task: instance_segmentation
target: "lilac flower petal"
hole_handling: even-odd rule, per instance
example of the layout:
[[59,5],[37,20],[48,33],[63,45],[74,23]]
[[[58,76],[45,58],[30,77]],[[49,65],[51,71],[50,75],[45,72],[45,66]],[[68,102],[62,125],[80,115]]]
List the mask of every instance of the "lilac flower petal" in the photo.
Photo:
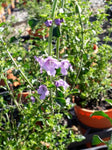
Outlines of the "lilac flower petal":
[[69,61],[67,60],[63,60],[62,59],[61,64],[60,66],[62,75],[67,75],[67,71],[70,67],[71,71],[73,71],[73,69]]
[[40,97],[41,100],[44,100],[45,99],[45,95],[43,93]]
[[61,20],[60,18],[60,22],[63,23],[64,21],[63,17]]
[[40,67],[40,73],[42,73],[42,68],[44,61],[44,59],[40,57],[36,58],[38,57],[34,56],[34,59],[39,63]]
[[49,56],[49,57],[45,59],[43,65],[43,69],[47,71],[46,72],[49,74],[47,75],[54,76],[55,76],[56,72],[56,68],[57,70],[60,66],[60,62],[57,62],[59,61],[55,59]]
[[42,66],[40,69],[40,73],[42,74],[43,73]]
[[38,58],[35,56],[34,55],[34,59],[38,62]]
[[61,87],[61,85],[64,89],[65,90],[70,86],[63,80],[61,79],[55,82],[55,84],[56,87]]
[[48,75],[49,75],[54,77],[56,73],[56,70],[54,69],[49,69],[51,70],[47,71]]
[[40,99],[45,99],[45,97],[49,95],[49,91],[48,91],[46,86],[44,85],[40,85],[38,91],[37,89],[39,96],[40,94]]
[[32,103],[35,103],[35,99],[32,95],[31,98]]
[[61,74],[63,75],[67,75],[68,73],[66,69],[65,68],[61,68]]
[[51,27],[52,25],[52,20],[47,20],[45,23],[45,24],[47,27]]
[[62,60],[61,63],[61,67],[65,67],[63,68],[68,69],[70,65],[69,61],[67,60]]
[[59,26],[61,25],[61,23],[60,19],[55,19],[55,24]]
[[46,91],[45,95],[48,96],[49,95],[49,91]]

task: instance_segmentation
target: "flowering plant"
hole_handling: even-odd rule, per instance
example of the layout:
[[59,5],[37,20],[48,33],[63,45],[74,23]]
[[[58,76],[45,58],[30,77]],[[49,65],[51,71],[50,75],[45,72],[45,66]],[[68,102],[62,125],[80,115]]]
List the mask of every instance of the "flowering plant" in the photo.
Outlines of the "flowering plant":
[[[20,34],[15,37],[7,38],[12,35],[7,31],[9,24],[2,23],[3,30],[0,42],[1,50],[0,54],[1,58],[1,77],[5,82],[4,90],[8,90],[8,95],[9,101],[4,100],[2,96],[0,98],[0,105],[2,108],[2,115],[0,125],[2,137],[0,141],[0,148],[5,149],[57,149],[61,150],[65,149],[70,142],[75,141],[79,141],[83,139],[83,136],[79,136],[73,132],[72,128],[67,128],[66,119],[64,118],[72,118],[68,111],[73,105],[70,101],[73,95],[83,98],[85,103],[91,99],[96,98],[101,91],[108,88],[108,83],[110,80],[110,75],[107,71],[108,62],[109,58],[110,60],[111,48],[105,44],[100,45],[97,53],[97,48],[98,40],[97,36],[102,30],[100,27],[101,22],[96,21],[92,23],[88,21],[92,13],[86,8],[88,7],[87,2],[68,0],[56,0],[52,1],[48,0],[47,2],[42,2],[38,3],[29,1],[25,7],[29,15],[28,22],[32,29],[36,29],[37,25],[39,28],[43,24],[46,30],[42,31],[43,36],[41,39],[32,37],[27,41],[23,41],[19,38]],[[10,67],[15,69],[16,75],[21,84],[16,87],[10,86],[11,80],[7,80],[7,71]],[[25,99],[25,102],[22,101],[22,97],[18,96],[25,91],[28,91],[28,95]],[[98,20],[104,18],[103,14],[98,14]],[[49,31],[49,37],[45,38],[46,31]]]
[[[43,37],[42,39],[31,39],[28,41],[30,46],[25,51],[25,47],[22,42],[18,37],[16,45],[14,42],[16,38],[12,37],[8,39],[9,38],[4,38],[5,34],[5,31],[7,31],[7,24],[0,24],[4,29],[4,37],[2,34],[0,42],[2,47],[2,53],[0,53],[2,59],[1,62],[1,79],[3,79],[5,83],[4,89],[8,91],[7,96],[9,99],[8,103],[2,96],[0,104],[2,107],[3,117],[0,122],[1,134],[3,140],[0,140],[0,148],[5,149],[47,149],[45,148],[53,149],[57,148],[61,150],[65,149],[69,143],[75,140],[80,141],[83,137],[79,139],[78,135],[74,135],[73,129],[67,127],[65,117],[70,118],[71,116],[68,111],[72,104],[70,106],[70,95],[71,97],[70,85],[66,82],[66,78],[69,74],[73,72],[72,66],[69,60],[61,58],[59,52],[61,39],[60,38],[61,33],[60,30],[64,23],[64,20],[62,16],[58,15],[58,8],[62,8],[61,1],[54,0],[53,2],[49,2],[50,7],[52,3],[52,11],[49,15],[52,21],[48,21],[48,18],[41,20],[47,26],[44,28],[49,29],[49,35],[48,39]],[[21,85],[14,87],[15,86],[10,86],[12,81],[7,79],[7,71],[10,67],[15,68],[16,72],[20,72],[16,75]],[[28,91],[27,97],[24,97],[24,102],[22,96],[20,96],[24,91]],[[52,42],[55,38],[56,45]],[[56,51],[52,50],[56,47]],[[5,125],[4,127],[3,122]]]

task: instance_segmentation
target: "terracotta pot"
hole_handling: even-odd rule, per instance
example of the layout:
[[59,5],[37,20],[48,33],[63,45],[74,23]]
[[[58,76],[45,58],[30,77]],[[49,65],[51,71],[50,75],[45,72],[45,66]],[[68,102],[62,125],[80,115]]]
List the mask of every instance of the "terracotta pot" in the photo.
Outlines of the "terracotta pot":
[[[27,31],[29,34],[30,35],[36,37],[40,37],[38,38],[43,39],[43,35],[42,37],[41,32],[43,31],[44,27],[41,28],[36,30],[34,34],[33,32],[30,27],[29,29],[28,27]],[[48,28],[48,30],[46,34],[45,37],[46,39],[49,35],[48,31],[50,30]]]
[[[89,127],[94,128],[100,129],[104,129],[112,127],[112,125],[108,119],[102,116],[94,116],[90,117],[90,116],[94,111],[95,110],[91,110],[83,108],[82,108],[79,106],[75,105],[74,108],[76,115],[80,122]],[[108,114],[109,117],[112,118],[112,109],[110,109],[102,111],[107,114]]]

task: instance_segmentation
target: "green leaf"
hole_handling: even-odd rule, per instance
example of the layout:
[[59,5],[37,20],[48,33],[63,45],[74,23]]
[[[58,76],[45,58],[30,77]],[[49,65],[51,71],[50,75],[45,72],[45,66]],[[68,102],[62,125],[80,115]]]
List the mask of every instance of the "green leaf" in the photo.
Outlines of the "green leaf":
[[112,107],[112,100],[110,99],[105,99],[105,101],[107,101]]
[[33,29],[36,25],[37,25],[38,21],[37,19],[32,19],[28,21],[29,26]]
[[111,123],[112,125],[112,120],[107,114],[102,111],[96,111],[90,115],[91,117],[94,116],[102,116],[108,119]]
[[7,23],[3,22],[1,24],[0,22],[0,27],[1,27]]
[[10,38],[10,43],[14,42],[18,39],[14,36]]
[[81,9],[77,2],[76,3],[76,13],[81,13]]
[[70,91],[70,94],[76,94],[80,93],[80,90],[78,89],[72,89],[74,90]]
[[55,87],[54,84],[50,84],[46,87],[50,88],[54,88]]
[[94,135],[92,141],[92,145],[97,145],[101,143],[105,143],[98,135]]
[[56,69],[56,74],[60,74],[61,70],[61,68],[57,68],[59,69]]
[[83,58],[84,60],[88,60],[88,55],[87,54],[83,54]]
[[53,29],[53,36],[58,37],[56,38],[60,37],[60,31],[58,26],[54,28]]
[[65,106],[66,104],[66,100],[64,98],[60,97],[56,97],[56,102],[62,106]]
[[57,96],[60,97],[64,97],[64,95],[62,91],[63,91],[63,87],[59,87],[57,91]]

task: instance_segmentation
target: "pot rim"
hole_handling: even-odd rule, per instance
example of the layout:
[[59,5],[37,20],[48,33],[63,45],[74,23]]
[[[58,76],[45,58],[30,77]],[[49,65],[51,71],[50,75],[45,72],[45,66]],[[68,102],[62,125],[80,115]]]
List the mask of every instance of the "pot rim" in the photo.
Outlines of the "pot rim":
[[111,112],[112,110],[112,108],[104,110],[93,110],[85,108],[83,108],[77,105],[77,104],[73,107],[77,107],[77,108],[82,110],[86,112],[92,113],[96,111]]

